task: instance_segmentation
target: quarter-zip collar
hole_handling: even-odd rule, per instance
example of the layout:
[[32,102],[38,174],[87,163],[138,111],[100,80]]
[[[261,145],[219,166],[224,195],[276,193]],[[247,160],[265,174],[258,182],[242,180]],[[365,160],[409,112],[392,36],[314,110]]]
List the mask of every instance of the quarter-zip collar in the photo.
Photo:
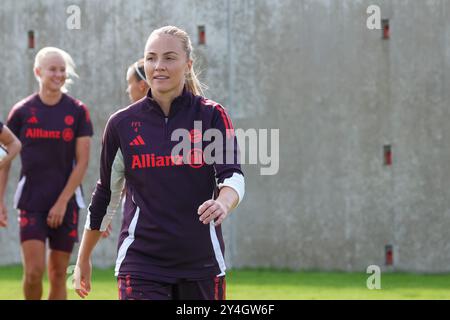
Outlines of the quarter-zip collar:
[[[172,118],[178,111],[186,107],[190,106],[191,103],[192,93],[190,92],[184,86],[182,93],[177,97],[173,101],[171,105],[169,113],[168,118]],[[156,112],[165,118],[165,115],[160,106],[153,97],[150,89],[149,88],[147,95],[148,106],[148,110]]]

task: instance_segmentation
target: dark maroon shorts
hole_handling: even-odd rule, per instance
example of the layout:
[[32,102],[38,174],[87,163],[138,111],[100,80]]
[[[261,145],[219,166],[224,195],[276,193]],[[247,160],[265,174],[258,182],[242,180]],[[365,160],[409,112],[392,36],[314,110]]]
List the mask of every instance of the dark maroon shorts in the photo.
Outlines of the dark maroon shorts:
[[147,280],[133,279],[129,276],[124,277],[118,277],[118,282],[119,300],[225,300],[226,286],[225,276],[211,279],[196,281],[181,280],[176,283],[166,283]]
[[78,242],[78,229],[79,209],[77,205],[74,201],[68,202],[68,204],[66,213],[62,225],[55,229],[50,228],[47,223],[48,212],[35,212],[20,210],[19,222],[20,228],[20,239],[21,243],[28,240],[39,240],[45,242],[48,237],[49,241],[49,245],[50,249],[71,253],[76,242]]

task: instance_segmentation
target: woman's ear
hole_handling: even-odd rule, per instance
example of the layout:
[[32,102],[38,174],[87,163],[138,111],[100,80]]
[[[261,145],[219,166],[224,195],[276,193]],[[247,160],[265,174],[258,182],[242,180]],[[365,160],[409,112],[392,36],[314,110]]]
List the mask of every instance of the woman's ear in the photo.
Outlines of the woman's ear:
[[189,59],[187,63],[186,71],[185,74],[189,74],[192,70],[193,60],[191,59]]
[[142,92],[143,91],[147,90],[148,86],[147,82],[143,80],[140,80],[138,86],[139,84],[139,88]]
[[35,67],[37,68],[34,68],[34,72],[35,76],[39,77],[40,79],[41,75],[41,71],[39,67]]

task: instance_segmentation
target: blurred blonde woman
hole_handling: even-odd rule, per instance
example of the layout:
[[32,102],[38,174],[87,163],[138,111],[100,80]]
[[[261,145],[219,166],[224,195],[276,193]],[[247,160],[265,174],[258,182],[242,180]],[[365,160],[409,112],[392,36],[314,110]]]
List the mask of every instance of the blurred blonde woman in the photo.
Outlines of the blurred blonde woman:
[[[81,183],[88,167],[91,139],[93,129],[88,110],[83,103],[67,94],[67,86],[76,75],[72,58],[68,53],[58,48],[47,47],[40,50],[35,57],[34,73],[39,85],[39,91],[16,103],[8,117],[7,126],[20,140],[23,147],[21,153],[22,166],[14,204],[19,211],[20,237],[23,261],[23,288],[25,299],[42,299],[42,282],[46,264],[46,246],[47,240],[49,249],[48,260],[48,276],[50,284],[49,299],[66,299],[66,271],[74,245],[78,240],[77,229],[80,209],[85,207],[81,190]],[[8,177],[7,170],[0,180],[0,189],[4,189]]]

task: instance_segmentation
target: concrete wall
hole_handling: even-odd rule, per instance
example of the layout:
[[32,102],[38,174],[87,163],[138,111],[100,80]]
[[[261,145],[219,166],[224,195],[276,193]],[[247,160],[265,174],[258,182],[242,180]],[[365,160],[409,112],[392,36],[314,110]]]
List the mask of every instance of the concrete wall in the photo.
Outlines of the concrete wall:
[[[207,45],[196,47],[203,72],[202,79],[209,85],[208,96],[224,104],[228,109],[237,128],[280,128],[280,170],[276,176],[261,176],[259,165],[244,165],[247,188],[246,199],[226,223],[227,260],[233,267],[267,267],[356,271],[373,264],[384,266],[386,244],[394,246],[394,267],[388,269],[422,272],[450,272],[450,149],[446,144],[450,137],[449,85],[450,69],[450,1],[314,0],[189,0],[173,2],[141,0],[123,1],[4,0],[0,11],[0,71],[2,75],[0,116],[4,120],[12,104],[37,88],[31,69],[36,50],[27,49],[26,31],[35,30],[37,48],[52,45],[67,49],[75,59],[81,79],[72,87],[71,94],[85,102],[90,108],[95,126],[95,134],[90,167],[84,184],[87,202],[98,177],[98,166],[100,137],[109,114],[128,103],[125,91],[125,71],[127,66],[142,54],[146,37],[156,27],[172,23],[185,28],[197,44],[197,25],[206,25]],[[20,263],[17,222],[10,202],[16,185],[19,162],[15,162],[7,193],[10,215],[10,227],[0,231],[0,264]],[[383,18],[390,18],[391,40],[381,40],[381,31],[366,29],[367,7],[372,4],[380,5]],[[113,237],[103,241],[96,249],[94,263],[100,266],[113,265],[120,217],[116,218]],[[66,8],[72,4],[79,5],[82,15],[80,30],[68,30]],[[393,147],[393,166],[383,166],[383,147],[387,143]]]

